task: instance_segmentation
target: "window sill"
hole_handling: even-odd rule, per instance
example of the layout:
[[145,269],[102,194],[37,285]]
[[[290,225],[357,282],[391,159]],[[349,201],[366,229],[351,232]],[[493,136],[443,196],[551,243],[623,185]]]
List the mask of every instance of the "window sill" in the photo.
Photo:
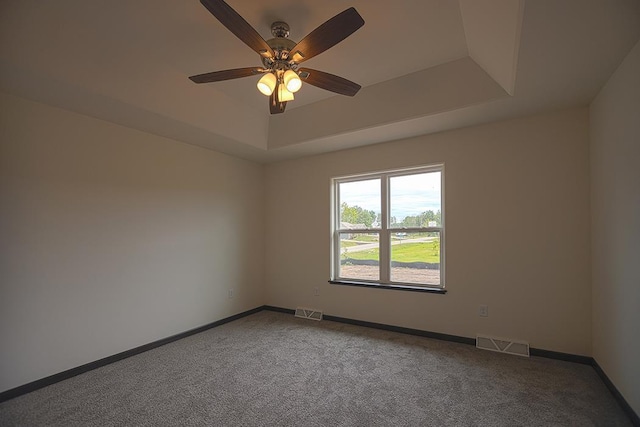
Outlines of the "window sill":
[[364,287],[393,290],[430,293],[442,294],[446,294],[447,290],[437,287],[417,286],[394,284],[383,284],[371,282],[366,282],[343,280],[329,280],[328,283],[333,284],[340,285]]

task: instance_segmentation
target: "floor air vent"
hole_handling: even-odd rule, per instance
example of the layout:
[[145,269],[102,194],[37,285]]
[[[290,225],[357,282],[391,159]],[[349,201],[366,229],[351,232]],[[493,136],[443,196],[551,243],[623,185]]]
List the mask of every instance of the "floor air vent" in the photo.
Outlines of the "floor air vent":
[[307,319],[318,320],[318,321],[322,320],[322,311],[313,309],[297,307],[295,311],[295,317],[305,318]]
[[498,352],[511,354],[520,356],[529,357],[529,345],[527,342],[510,340],[508,339],[499,338],[477,335],[476,340],[476,348]]

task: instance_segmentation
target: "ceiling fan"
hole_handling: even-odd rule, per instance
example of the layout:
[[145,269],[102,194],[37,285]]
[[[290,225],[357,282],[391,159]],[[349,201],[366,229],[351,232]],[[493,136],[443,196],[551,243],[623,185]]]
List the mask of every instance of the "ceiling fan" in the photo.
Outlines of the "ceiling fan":
[[362,86],[344,78],[328,73],[308,68],[301,68],[300,64],[336,45],[364,25],[364,20],[352,6],[325,22],[297,43],[289,38],[289,25],[280,21],[272,23],[271,30],[273,38],[265,41],[253,27],[223,0],[200,0],[203,5],[228,29],[242,41],[261,56],[263,66],[232,69],[201,74],[189,77],[194,83],[209,83],[263,74],[257,85],[258,89],[269,98],[269,106],[271,114],[283,113],[288,102],[294,99],[293,93],[299,90],[303,80],[311,85],[343,95],[354,96]]

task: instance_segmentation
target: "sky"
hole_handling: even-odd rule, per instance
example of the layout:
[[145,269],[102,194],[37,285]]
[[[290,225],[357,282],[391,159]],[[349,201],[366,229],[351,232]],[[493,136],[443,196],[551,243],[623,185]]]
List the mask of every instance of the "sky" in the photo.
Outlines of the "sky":
[[[390,179],[391,215],[396,217],[397,221],[401,221],[407,216],[416,215],[428,210],[436,211],[441,209],[440,202],[440,172],[429,172],[420,174],[392,177]],[[359,206],[367,210],[371,210],[380,213],[380,179],[371,180],[345,183],[340,184],[340,201],[352,206]]]

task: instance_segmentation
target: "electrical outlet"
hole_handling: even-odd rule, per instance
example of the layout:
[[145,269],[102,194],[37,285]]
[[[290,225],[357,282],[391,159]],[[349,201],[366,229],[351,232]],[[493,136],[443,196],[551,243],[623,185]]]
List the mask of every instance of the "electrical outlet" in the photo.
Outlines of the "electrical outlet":
[[234,297],[234,291],[233,289],[229,289],[228,292],[228,298],[231,299]]
[[481,305],[479,306],[479,310],[478,312],[480,317],[488,317],[488,306],[486,305]]
[[314,296],[318,296],[320,295],[319,288],[320,287],[314,287]]

